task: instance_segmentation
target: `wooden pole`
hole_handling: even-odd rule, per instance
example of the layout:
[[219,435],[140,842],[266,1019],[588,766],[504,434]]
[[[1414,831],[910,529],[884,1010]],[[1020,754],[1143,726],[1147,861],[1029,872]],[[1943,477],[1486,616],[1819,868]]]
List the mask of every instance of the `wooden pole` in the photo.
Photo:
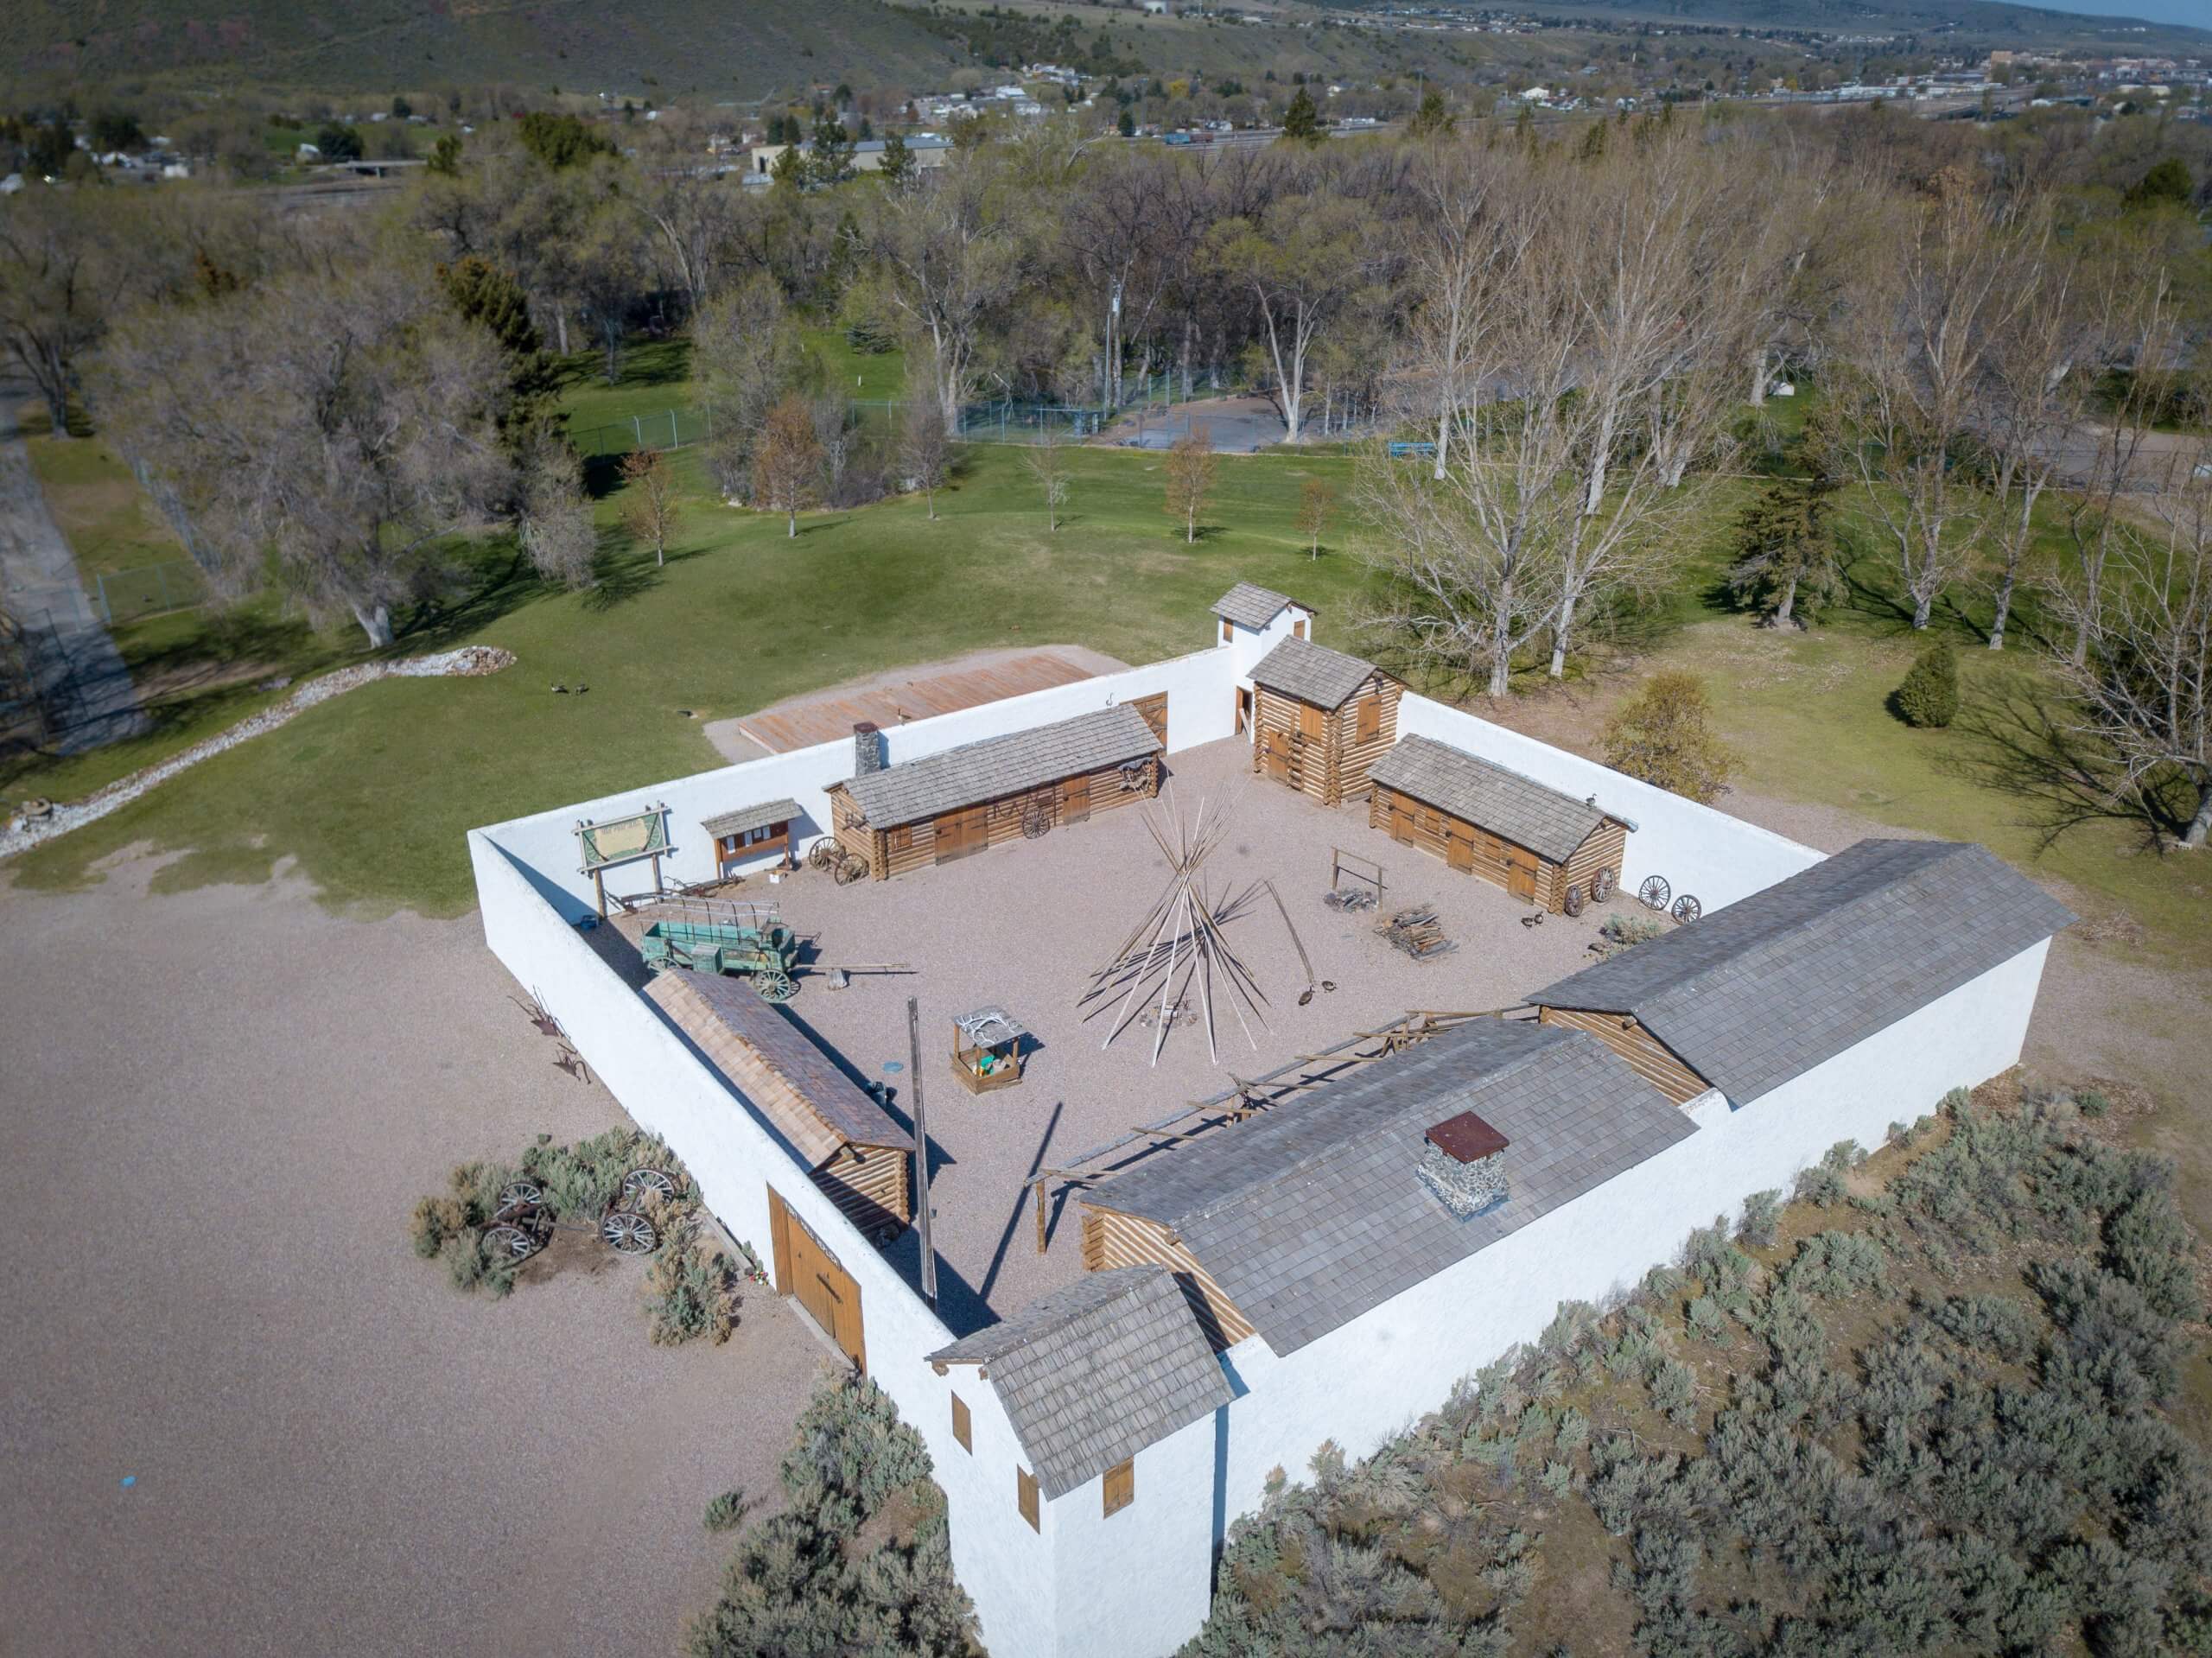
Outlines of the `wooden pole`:
[[920,1286],[925,1300],[934,1309],[938,1301],[935,1259],[931,1235],[931,1208],[929,1182],[929,1145],[925,1121],[917,999],[910,997],[907,1003],[910,1039],[910,1071],[912,1087],[912,1115],[913,1121],[918,1196],[917,1217],[920,1247]]

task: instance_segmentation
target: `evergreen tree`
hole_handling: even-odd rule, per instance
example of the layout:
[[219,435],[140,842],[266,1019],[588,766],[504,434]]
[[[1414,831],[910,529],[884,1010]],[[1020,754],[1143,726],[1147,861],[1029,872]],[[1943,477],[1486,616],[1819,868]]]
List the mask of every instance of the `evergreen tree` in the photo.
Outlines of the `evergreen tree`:
[[1301,85],[1294,95],[1285,114],[1281,134],[1281,141],[1310,144],[1319,143],[1323,137],[1316,106],[1309,92]]
[[1891,697],[1892,708],[1898,717],[1917,728],[1942,728],[1950,726],[1956,715],[1960,702],[1956,657],[1948,641],[1939,641],[1923,651]]
[[1408,131],[1416,137],[1440,137],[1450,135],[1456,126],[1456,117],[1449,111],[1440,92],[1432,86],[1425,91],[1418,108],[1408,124]]
[[885,139],[879,174],[887,186],[893,188],[903,186],[912,175],[916,167],[913,156],[902,135],[894,131]]

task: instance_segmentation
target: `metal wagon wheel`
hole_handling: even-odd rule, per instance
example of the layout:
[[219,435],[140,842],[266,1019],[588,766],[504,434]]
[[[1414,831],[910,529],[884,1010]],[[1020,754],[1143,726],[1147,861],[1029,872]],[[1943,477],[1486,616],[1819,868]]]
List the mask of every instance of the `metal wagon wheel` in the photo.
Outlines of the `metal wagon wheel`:
[[499,1191],[494,1212],[495,1218],[505,1217],[524,1205],[534,1206],[543,1203],[543,1190],[535,1183],[526,1180],[518,1180],[503,1186]]
[[1701,915],[1701,905],[1694,896],[1684,894],[1675,900],[1671,912],[1673,918],[1679,923],[1686,924],[1699,919]]
[[514,1224],[500,1224],[489,1229],[483,1234],[483,1245],[486,1255],[494,1264],[518,1264],[535,1253],[540,1246],[541,1239],[537,1234]]
[[1583,888],[1578,885],[1571,885],[1567,887],[1563,899],[1563,907],[1565,914],[1571,918],[1580,917],[1586,905]]
[[770,969],[755,974],[753,979],[753,987],[763,1000],[772,1003],[781,1003],[790,1001],[798,990],[795,982],[788,974],[779,969]]
[[1592,879],[1589,888],[1589,897],[1594,902],[1603,904],[1612,895],[1618,886],[1618,872],[1610,866],[1601,868]]
[[818,870],[835,868],[842,854],[842,849],[833,837],[823,837],[810,845],[806,854],[806,861],[810,867]]
[[673,1201],[677,1193],[676,1183],[669,1174],[657,1168],[639,1167],[630,1172],[625,1176],[620,1190],[619,1205],[624,1209],[632,1209],[648,1194],[664,1201]]
[[867,861],[856,855],[847,854],[835,865],[833,879],[836,884],[841,886],[852,884],[868,874],[869,867]]
[[615,1209],[602,1218],[600,1229],[603,1239],[610,1248],[626,1255],[645,1255],[656,1248],[659,1241],[658,1230],[647,1217],[633,1211]]
[[1670,886],[1664,877],[1656,874],[1646,878],[1638,889],[1638,899],[1649,908],[1656,911],[1663,911],[1667,908],[1671,893]]

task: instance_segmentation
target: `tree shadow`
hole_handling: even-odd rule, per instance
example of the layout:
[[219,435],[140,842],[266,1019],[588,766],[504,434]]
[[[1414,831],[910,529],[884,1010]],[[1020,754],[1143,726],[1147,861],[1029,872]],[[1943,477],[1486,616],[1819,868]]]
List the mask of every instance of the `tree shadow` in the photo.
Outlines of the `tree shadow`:
[[2185,826],[2192,799],[2183,807],[2169,789],[2115,787],[2108,758],[2096,740],[2065,722],[2065,705],[2029,676],[2015,673],[1986,682],[1951,728],[1956,742],[1951,752],[1936,761],[1937,771],[2018,801],[2027,810],[2018,823],[2037,832],[2039,850],[2048,849],[2072,829],[2117,823],[2136,832],[2145,850],[2158,851]]
[[549,590],[518,545],[510,540],[499,553],[491,553],[461,568],[474,571],[474,580],[463,575],[440,585],[414,606],[395,630],[395,646],[404,645],[404,654],[452,645]]

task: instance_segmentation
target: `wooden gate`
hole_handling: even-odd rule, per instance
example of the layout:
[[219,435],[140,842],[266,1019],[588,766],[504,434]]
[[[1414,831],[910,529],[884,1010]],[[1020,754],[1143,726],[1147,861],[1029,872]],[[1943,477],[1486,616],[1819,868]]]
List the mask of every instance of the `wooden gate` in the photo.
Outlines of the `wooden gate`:
[[860,1287],[771,1186],[769,1191],[772,1245],[775,1257],[778,1293],[792,1295],[863,1374],[867,1368]]
[[943,864],[984,849],[988,841],[988,807],[977,806],[943,814],[935,822],[936,862]]
[[1167,744],[1168,720],[1168,696],[1165,691],[1131,700],[1131,704],[1145,721],[1154,736],[1165,748]]

